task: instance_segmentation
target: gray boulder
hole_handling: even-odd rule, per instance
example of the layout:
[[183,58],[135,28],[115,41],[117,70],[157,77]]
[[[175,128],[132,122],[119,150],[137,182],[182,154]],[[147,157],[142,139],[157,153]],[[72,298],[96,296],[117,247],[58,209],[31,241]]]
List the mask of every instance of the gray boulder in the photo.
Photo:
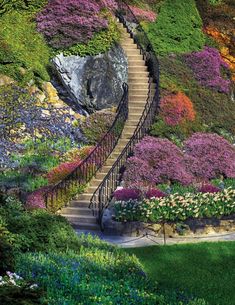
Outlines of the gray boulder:
[[118,45],[115,45],[109,52],[95,56],[80,57],[78,56],[65,56],[62,54],[57,55],[52,61],[56,74],[72,99],[75,104],[79,107],[81,107],[89,113],[118,105],[123,93],[122,86],[123,82],[128,82],[128,60],[122,48]]

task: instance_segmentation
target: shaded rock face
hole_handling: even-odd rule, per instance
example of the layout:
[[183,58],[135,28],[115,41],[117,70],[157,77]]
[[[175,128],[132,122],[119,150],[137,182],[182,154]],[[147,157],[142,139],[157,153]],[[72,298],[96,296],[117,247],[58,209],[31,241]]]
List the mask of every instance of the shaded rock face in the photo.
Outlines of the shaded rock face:
[[[92,57],[92,56],[83,57],[75,56],[68,56],[66,57],[61,54],[55,57],[52,62],[58,77],[60,78],[61,82],[74,102],[78,107],[82,106],[88,113],[118,105],[121,99],[123,93],[122,86],[123,82],[127,82],[128,78],[128,61],[123,49],[119,46],[114,46],[109,52]],[[58,87],[57,90],[61,90]]]

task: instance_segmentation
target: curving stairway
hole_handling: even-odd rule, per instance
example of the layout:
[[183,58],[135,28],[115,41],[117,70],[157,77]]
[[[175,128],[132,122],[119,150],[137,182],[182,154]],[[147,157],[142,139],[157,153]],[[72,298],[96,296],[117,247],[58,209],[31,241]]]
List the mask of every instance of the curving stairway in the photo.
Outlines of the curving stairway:
[[[125,147],[129,140],[132,136],[138,124],[145,107],[148,96],[149,88],[149,73],[139,49],[137,47],[130,35],[121,23],[118,24],[123,34],[122,36],[121,45],[125,52],[128,58],[128,75],[129,95],[129,99],[128,103],[129,111],[128,119],[125,124],[121,137],[109,158],[107,159],[106,163],[91,181],[90,180],[89,186],[84,194],[77,196],[76,200],[71,201],[69,206],[64,208],[60,212],[60,214],[68,219],[69,221],[75,228],[85,230],[100,230],[100,226],[97,224],[97,220],[95,216],[94,217],[89,206],[92,196],[107,174],[118,157]],[[155,91],[153,86],[151,93],[154,95]]]

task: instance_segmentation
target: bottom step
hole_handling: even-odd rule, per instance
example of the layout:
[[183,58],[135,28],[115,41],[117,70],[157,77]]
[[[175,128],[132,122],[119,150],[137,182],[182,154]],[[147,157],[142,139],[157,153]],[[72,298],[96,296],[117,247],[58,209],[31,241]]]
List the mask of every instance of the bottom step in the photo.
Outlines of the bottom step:
[[70,222],[70,223],[75,230],[81,230],[94,231],[101,232],[101,229],[99,225],[97,224],[84,223],[78,222],[80,223],[74,223]]

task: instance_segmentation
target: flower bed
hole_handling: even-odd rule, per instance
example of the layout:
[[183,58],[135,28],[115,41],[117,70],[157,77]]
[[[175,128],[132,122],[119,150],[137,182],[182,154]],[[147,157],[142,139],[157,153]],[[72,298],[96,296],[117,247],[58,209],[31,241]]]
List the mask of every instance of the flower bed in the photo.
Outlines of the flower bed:
[[164,221],[183,221],[190,218],[216,217],[220,218],[224,215],[230,215],[235,213],[235,190],[230,188],[229,188],[217,193],[188,193],[184,195],[180,195],[176,194],[161,198],[156,198],[148,200],[146,199],[141,202],[134,200],[130,200],[125,202],[121,201],[117,201],[114,206],[116,218],[116,220],[123,222],[132,221],[137,221],[157,223]]

